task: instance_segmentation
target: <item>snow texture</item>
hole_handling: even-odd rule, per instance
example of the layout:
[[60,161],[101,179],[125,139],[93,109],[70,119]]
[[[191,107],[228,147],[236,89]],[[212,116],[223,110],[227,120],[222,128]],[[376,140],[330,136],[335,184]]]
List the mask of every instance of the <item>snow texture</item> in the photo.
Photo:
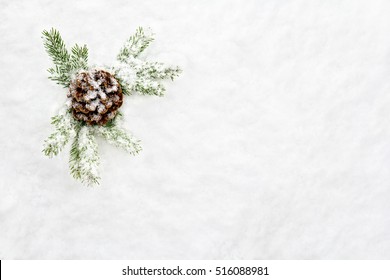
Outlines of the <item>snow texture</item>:
[[[42,0],[2,1],[0,12],[0,86],[2,90],[1,106],[0,259],[283,259],[390,259],[390,2],[385,0],[243,1],[156,1],[54,1]],[[167,82],[166,97],[136,96],[125,97],[123,108],[126,128],[142,141],[143,151],[134,157],[102,140],[98,141],[101,159],[102,184],[95,188],[85,187],[73,180],[68,171],[68,148],[57,157],[50,160],[42,154],[42,143],[51,132],[50,119],[66,101],[66,90],[48,80],[46,69],[52,66],[40,38],[41,30],[55,27],[60,31],[69,48],[75,43],[89,45],[90,64],[113,65],[122,45],[138,26],[151,26],[157,38],[146,51],[148,59],[181,66],[184,73],[173,83]]]

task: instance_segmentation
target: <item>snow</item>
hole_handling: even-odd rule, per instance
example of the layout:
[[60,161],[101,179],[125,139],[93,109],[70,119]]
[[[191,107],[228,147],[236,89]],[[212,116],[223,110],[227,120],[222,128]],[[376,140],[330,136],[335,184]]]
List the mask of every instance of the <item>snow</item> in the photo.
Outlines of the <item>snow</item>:
[[[97,93],[99,96],[101,100],[106,100],[107,99],[107,95],[101,90],[100,89]],[[109,100],[108,104],[110,102]]]
[[98,168],[100,160],[98,154],[98,146],[95,140],[93,133],[93,128],[89,126],[82,126],[79,133],[78,152],[79,150],[81,160],[76,164],[78,164],[77,169],[81,174],[81,180],[88,185],[93,185],[96,181],[100,179],[99,174]]
[[94,76],[96,72],[96,70],[91,70],[93,71],[88,72],[88,77],[89,77],[88,81],[92,86],[95,90],[100,89],[100,83],[94,79]]
[[[106,88],[107,93],[114,92],[112,91],[117,91],[118,89],[117,85],[114,85],[111,87]],[[118,97],[119,98],[116,94],[115,97]],[[111,80],[113,80],[112,78]],[[116,99],[115,101],[117,101]]]
[[93,90],[88,90],[86,95],[84,96],[84,100],[88,101],[97,97],[97,91]]
[[[303,259],[390,259],[390,35],[390,2],[385,0],[275,1],[256,0],[240,1],[167,1],[75,1],[21,0],[2,2],[0,30],[0,86],[2,90],[0,165],[0,259]],[[52,66],[43,48],[40,32],[53,26],[59,29],[69,48],[76,43],[89,45],[90,65],[113,65],[118,51],[138,26],[151,27],[156,34],[156,39],[145,52],[149,60],[182,66],[183,72],[176,81],[167,83],[165,97],[133,96],[124,98],[124,126],[142,141],[143,151],[134,157],[99,139],[102,182],[98,188],[86,188],[72,179],[68,171],[68,149],[50,160],[41,153],[44,139],[51,133],[50,119],[65,102],[67,90],[48,80],[46,69]]]
[[123,63],[115,62],[113,66],[116,71],[112,71],[112,72],[116,72],[116,76],[122,80],[122,82],[125,82],[130,89],[134,84],[134,82],[137,78],[136,72],[135,72],[134,68],[125,63]]
[[99,99],[95,99],[97,100],[94,100],[85,106],[89,111],[95,111],[97,106],[101,105],[101,103]]

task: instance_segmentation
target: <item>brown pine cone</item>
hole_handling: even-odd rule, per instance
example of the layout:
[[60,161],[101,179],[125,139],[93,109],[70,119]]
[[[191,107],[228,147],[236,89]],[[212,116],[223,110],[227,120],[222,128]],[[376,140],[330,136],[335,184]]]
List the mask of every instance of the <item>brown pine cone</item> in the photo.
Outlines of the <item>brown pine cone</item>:
[[73,115],[75,119],[86,122],[89,125],[104,125],[116,116],[118,108],[123,104],[123,96],[121,87],[119,83],[113,75],[103,70],[92,70],[88,72],[84,71],[78,73],[74,79],[70,82],[68,97],[71,98],[71,106]]

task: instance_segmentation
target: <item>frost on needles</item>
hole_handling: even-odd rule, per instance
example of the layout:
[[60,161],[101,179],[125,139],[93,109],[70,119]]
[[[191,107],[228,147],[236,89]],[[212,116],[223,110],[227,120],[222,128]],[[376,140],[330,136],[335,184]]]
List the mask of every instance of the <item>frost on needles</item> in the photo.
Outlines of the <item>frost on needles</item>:
[[[106,83],[110,81],[109,74],[120,83],[121,90],[118,89],[118,94],[130,95],[136,93],[143,95],[153,95],[162,96],[166,90],[162,82],[167,79],[172,80],[182,72],[179,67],[166,66],[162,63],[146,61],[140,58],[141,53],[145,50],[154,39],[151,31],[139,27],[133,35],[127,40],[117,56],[117,61],[113,66],[105,67],[101,70],[95,67],[88,67],[88,49],[86,45],[80,46],[76,44],[69,52],[59,32],[53,28],[48,31],[44,30],[42,34],[44,46],[54,65],[48,69],[49,79],[66,88],[71,87],[74,91],[83,81],[76,78],[81,76],[94,79],[99,71],[103,73],[110,72],[106,76],[106,80],[99,79],[93,82],[93,88],[97,93],[88,93],[88,96],[101,96],[101,100],[93,100],[96,104],[101,101],[109,111],[110,101],[106,101],[104,91],[109,92]],[[67,101],[64,107],[57,115],[52,118],[53,132],[45,141],[43,152],[46,156],[51,157],[58,155],[67,144],[71,142],[69,166],[71,175],[76,179],[87,185],[99,184],[100,179],[99,170],[99,159],[98,146],[96,140],[97,135],[101,137],[111,144],[122,149],[132,155],[136,155],[142,149],[138,140],[120,126],[121,115],[120,111],[116,110],[107,115],[112,118],[107,122],[94,123],[90,121],[83,121],[75,117],[76,112],[74,106],[81,106],[83,96],[77,96],[79,102]],[[86,108],[92,111],[95,107],[87,106],[77,109],[82,111]],[[95,118],[94,111],[88,113]],[[99,112],[106,111],[100,107]],[[97,111],[96,118],[100,118]]]
[[154,39],[154,35],[149,29],[145,31],[141,26],[136,31],[136,33],[127,40],[117,56],[118,64],[113,67],[116,76],[121,82],[125,94],[128,95],[137,92],[143,95],[153,95],[162,96],[166,90],[162,82],[163,80],[168,79],[173,80],[181,73],[181,69],[178,66],[174,67],[166,66],[162,63],[145,61],[139,58],[140,54],[145,50]]

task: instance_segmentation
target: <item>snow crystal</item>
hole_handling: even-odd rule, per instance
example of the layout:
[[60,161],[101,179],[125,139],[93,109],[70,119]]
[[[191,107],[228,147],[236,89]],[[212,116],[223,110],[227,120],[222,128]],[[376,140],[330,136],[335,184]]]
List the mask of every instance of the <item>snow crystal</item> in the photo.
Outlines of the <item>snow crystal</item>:
[[118,90],[118,88],[115,84],[114,86],[107,88],[106,91],[107,93],[114,92]]
[[110,81],[113,86],[117,86],[118,84],[117,80],[115,78],[111,77],[110,76]]
[[100,89],[97,93],[103,101],[104,100],[107,98],[107,97],[105,93]]
[[94,75],[95,77],[96,70],[92,70],[94,71],[88,72],[88,76],[90,79],[88,80],[90,84],[95,89],[100,89],[100,84],[96,81]]
[[100,103],[98,106],[98,113],[101,113],[105,111],[106,110],[106,106],[105,108],[104,104]]
[[100,100],[96,99],[91,102],[87,104],[86,105],[85,107],[90,111],[95,111],[97,106],[100,104]]
[[[125,83],[130,87],[132,87],[134,84],[137,78],[136,71],[134,68],[134,66],[132,66],[126,63],[119,63],[119,62],[113,67],[116,71],[116,75],[119,79]],[[133,61],[138,61],[136,60],[135,60]]]
[[89,140],[88,139],[89,128],[87,126],[83,126],[80,130],[79,134],[79,138],[78,141],[80,146],[87,146]]
[[84,100],[87,101],[88,101],[97,97],[97,92],[94,90],[88,90],[87,94],[85,95],[84,96]]

